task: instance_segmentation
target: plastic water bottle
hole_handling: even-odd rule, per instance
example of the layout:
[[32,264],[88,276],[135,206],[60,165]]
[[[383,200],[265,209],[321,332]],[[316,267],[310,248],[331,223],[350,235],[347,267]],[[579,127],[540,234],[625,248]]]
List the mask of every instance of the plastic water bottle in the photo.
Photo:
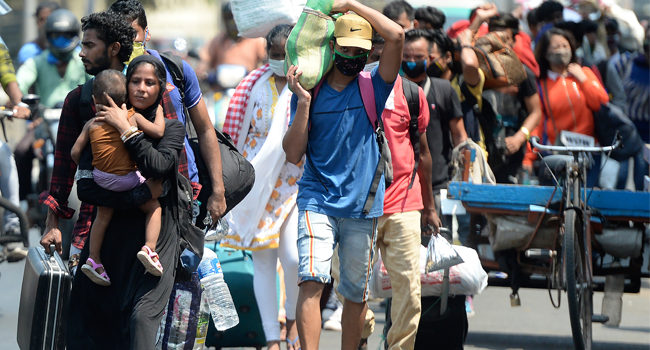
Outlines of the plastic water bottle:
[[198,270],[201,283],[203,287],[203,294],[208,303],[210,312],[217,330],[222,331],[226,330],[235,326],[240,322],[230,293],[228,287],[223,278],[223,273],[217,255],[207,248],[204,252],[204,256],[199,266]]
[[207,300],[203,294],[202,299],[198,316],[197,329],[195,341],[194,345],[192,349],[195,350],[204,350],[205,342],[207,337],[209,321],[210,314],[209,307]]

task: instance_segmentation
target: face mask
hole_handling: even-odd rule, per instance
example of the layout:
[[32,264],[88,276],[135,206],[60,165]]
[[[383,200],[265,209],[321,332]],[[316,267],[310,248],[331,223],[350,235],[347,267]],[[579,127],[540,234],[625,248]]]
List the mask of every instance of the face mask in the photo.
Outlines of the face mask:
[[276,75],[281,77],[285,77],[286,76],[284,68],[285,62],[284,60],[275,60],[269,59],[269,66],[272,72]]
[[63,35],[60,35],[55,38],[54,38],[49,41],[51,45],[55,48],[60,49],[64,49],[68,47],[73,42],[73,38],[70,38]]
[[146,39],[148,35],[148,29],[146,29],[145,32],[144,38],[142,42],[134,42],[133,45],[133,50],[131,55],[129,59],[126,63],[128,65],[131,61],[137,57],[142,55],[145,53]]
[[434,60],[431,65],[427,68],[427,74],[429,77],[440,78],[444,72],[444,70],[438,60]]
[[379,61],[377,61],[372,63],[366,64],[363,71],[366,72],[370,72],[376,67],[378,67],[379,63]]
[[414,61],[416,62],[404,61],[402,63],[402,69],[408,78],[417,78],[425,72],[427,64],[426,60],[421,61]]
[[571,58],[571,51],[569,50],[558,50],[560,51],[553,52],[549,52],[546,56],[547,59],[551,65],[558,65],[556,66],[562,65],[567,67],[570,62]]
[[342,54],[335,49],[334,52],[334,58],[333,58],[336,68],[343,74],[347,76],[354,76],[363,70],[368,56],[369,52],[356,56],[349,56]]

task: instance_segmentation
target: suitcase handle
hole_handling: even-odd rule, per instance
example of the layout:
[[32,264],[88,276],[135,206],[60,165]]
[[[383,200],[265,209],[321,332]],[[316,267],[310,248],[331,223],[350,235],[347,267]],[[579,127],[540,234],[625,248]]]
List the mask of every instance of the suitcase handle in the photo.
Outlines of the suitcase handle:
[[54,244],[50,244],[49,246],[50,250],[50,254],[53,258],[56,251],[55,245]]

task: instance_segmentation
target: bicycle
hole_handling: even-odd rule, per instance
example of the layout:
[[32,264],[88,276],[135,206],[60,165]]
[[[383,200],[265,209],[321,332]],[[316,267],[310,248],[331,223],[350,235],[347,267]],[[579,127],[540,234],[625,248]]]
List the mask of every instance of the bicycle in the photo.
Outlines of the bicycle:
[[[612,146],[602,147],[554,146],[540,145],[538,137],[531,137],[530,142],[533,149],[549,152],[566,152],[570,155],[560,154],[550,155],[542,158],[544,165],[551,173],[556,184],[562,191],[562,203],[560,211],[560,235],[562,239],[562,255],[558,256],[557,265],[562,274],[555,276],[560,287],[566,290],[574,345],[576,349],[591,349],[592,337],[592,322],[607,322],[607,316],[593,314],[593,280],[591,216],[591,209],[588,205],[587,172],[591,167],[591,159],[587,153],[610,152],[621,145],[619,134]],[[529,258],[538,255],[553,255],[554,252],[542,252],[542,250],[532,250],[526,254]]]

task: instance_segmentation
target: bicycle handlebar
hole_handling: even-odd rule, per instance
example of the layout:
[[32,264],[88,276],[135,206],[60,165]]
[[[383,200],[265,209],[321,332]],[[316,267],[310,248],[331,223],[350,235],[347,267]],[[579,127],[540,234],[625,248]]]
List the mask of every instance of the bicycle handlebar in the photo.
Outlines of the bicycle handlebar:
[[0,110],[0,119],[8,118],[12,118],[14,114],[12,110]]
[[621,147],[622,146],[620,133],[619,135],[618,130],[615,138],[614,144],[610,146],[600,147],[592,147],[570,146],[556,146],[542,145],[539,143],[540,139],[536,136],[531,137],[530,140],[531,147],[538,149],[542,151],[546,151],[553,152],[551,151],[566,152],[608,152]]

